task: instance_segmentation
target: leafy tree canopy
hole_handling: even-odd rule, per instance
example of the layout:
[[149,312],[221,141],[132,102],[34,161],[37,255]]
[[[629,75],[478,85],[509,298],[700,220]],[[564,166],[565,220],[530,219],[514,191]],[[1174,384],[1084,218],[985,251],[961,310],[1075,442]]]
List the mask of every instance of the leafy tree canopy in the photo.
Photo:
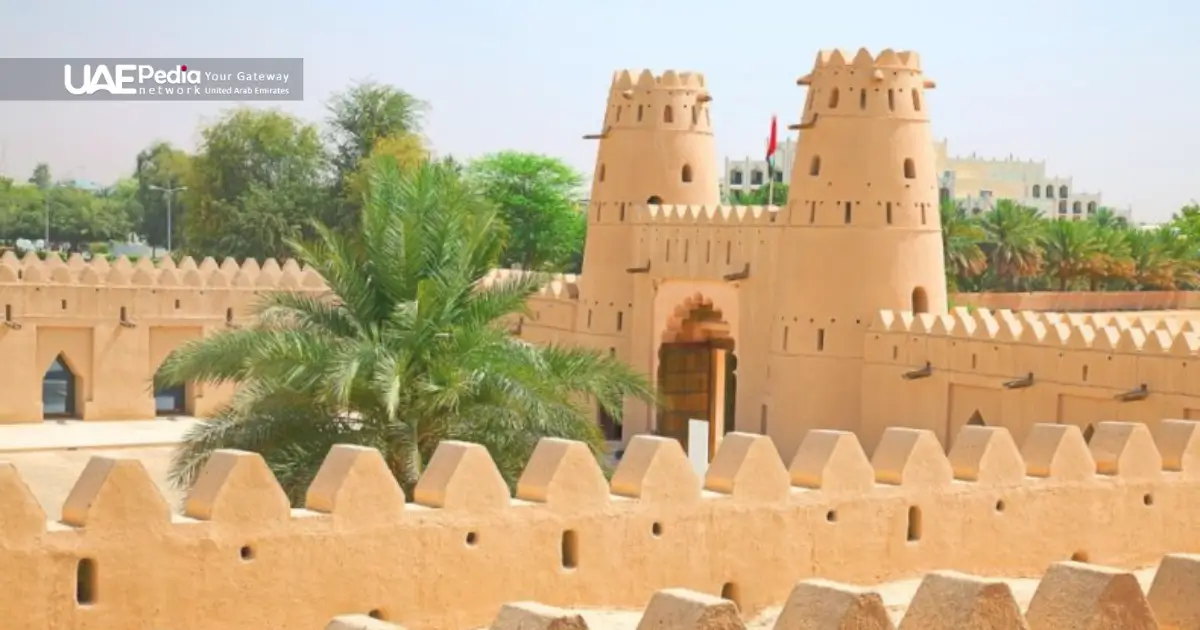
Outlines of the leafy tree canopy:
[[508,245],[500,261],[502,266],[538,270],[563,270],[570,267],[583,246],[586,216],[581,197],[583,177],[564,162],[556,158],[535,154],[507,151],[485,156],[472,162],[467,170],[469,180],[497,207],[504,222],[509,228]]

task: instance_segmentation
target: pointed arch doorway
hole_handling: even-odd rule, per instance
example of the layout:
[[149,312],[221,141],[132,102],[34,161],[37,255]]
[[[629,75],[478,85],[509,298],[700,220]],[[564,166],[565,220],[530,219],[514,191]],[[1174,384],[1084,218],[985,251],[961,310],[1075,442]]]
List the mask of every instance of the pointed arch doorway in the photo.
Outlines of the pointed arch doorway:
[[62,354],[56,356],[44,373],[42,381],[42,407],[43,419],[79,419],[78,399],[79,379]]
[[657,385],[662,402],[656,416],[656,434],[678,440],[687,452],[689,445],[690,420],[705,420],[708,424],[708,456],[711,461],[721,437],[734,430],[737,381],[737,358],[729,324],[718,310],[708,301],[688,302],[679,311],[663,337],[658,353]]

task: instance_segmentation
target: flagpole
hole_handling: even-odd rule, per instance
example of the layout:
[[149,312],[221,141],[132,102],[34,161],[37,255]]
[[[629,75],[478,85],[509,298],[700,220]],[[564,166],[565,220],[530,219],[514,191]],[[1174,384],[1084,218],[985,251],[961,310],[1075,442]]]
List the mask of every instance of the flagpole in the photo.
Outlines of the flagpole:
[[767,151],[768,181],[768,207],[773,206],[775,177],[774,179],[775,164],[774,155],[776,150],[777,134],[777,117],[772,114],[770,134]]

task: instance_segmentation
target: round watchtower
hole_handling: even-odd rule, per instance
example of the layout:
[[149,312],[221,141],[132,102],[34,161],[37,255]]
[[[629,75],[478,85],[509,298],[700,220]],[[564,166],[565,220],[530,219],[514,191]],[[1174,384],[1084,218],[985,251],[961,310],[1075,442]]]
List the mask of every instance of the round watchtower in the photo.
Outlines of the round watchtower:
[[644,263],[633,259],[635,209],[650,204],[719,204],[719,180],[709,107],[711,99],[702,75],[696,73],[667,71],[657,76],[648,71],[623,70],[613,74],[601,132],[584,137],[599,142],[588,215],[588,226],[580,287],[581,306],[577,332],[586,335],[627,335],[628,312],[632,309],[634,276],[627,271]]
[[851,427],[860,420],[862,354],[865,331],[878,309],[943,313],[947,307],[934,149],[924,92],[935,84],[923,76],[917,53],[885,50],[876,57],[861,49],[852,59],[842,51],[820,52],[813,71],[797,82],[808,87],[788,199],[788,223],[780,245],[776,356],[779,369],[772,377],[789,379],[787,409],[795,410],[798,424],[790,432],[825,426]]

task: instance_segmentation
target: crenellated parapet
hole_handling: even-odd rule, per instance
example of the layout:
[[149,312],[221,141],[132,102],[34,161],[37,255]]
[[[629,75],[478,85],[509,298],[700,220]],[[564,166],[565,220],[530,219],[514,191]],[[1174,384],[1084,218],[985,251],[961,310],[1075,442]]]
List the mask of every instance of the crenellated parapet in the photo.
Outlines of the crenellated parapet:
[[177,264],[168,257],[156,262],[147,257],[140,258],[136,263],[123,256],[111,262],[103,258],[86,261],[77,252],[65,260],[57,256],[51,256],[43,260],[32,252],[21,258],[7,251],[0,259],[0,284],[175,288],[252,289],[302,291],[326,289],[324,282],[314,270],[301,267],[297,261],[289,259],[281,264],[274,259],[267,259],[260,265],[255,259],[246,259],[241,265],[234,258],[226,258],[220,265],[210,256],[198,263],[191,257],[185,257]]
[[954,346],[974,344],[1004,344],[1032,351],[1047,349],[1063,353],[1074,351],[1099,353],[1109,356],[1121,355],[1151,359],[1170,357],[1184,359],[1200,354],[1200,321],[1159,315],[992,311],[985,309],[968,309],[960,307],[947,314],[914,313],[906,311],[880,311],[870,326],[868,344],[879,346],[884,339],[908,338],[905,357],[897,353],[894,360],[906,363],[921,363],[931,360],[927,342],[922,352],[920,342],[910,342],[919,338],[953,340]]
[[543,300],[578,300],[578,276],[574,274],[556,274],[516,269],[497,268],[490,271],[481,281],[482,286],[488,286],[511,279],[534,276],[543,280],[544,284],[533,299]]
[[532,276],[539,279],[542,285],[538,292],[527,300],[527,313],[510,316],[505,322],[515,334],[527,340],[540,343],[555,342],[571,342],[575,326],[579,302],[579,276],[572,274],[555,274],[523,270],[498,268],[492,270],[479,283],[486,287],[512,279]]
[[1041,575],[1051,563],[1073,559],[1128,568],[1152,564],[1167,553],[1200,551],[1200,511],[1193,500],[1200,487],[1200,424],[1164,420],[1154,432],[1141,423],[1100,423],[1088,442],[1077,426],[1036,425],[1021,447],[1004,428],[970,426],[961,430],[948,455],[931,431],[890,427],[870,457],[851,432],[810,431],[793,459],[785,465],[768,437],[742,433],[727,434],[702,480],[674,439],[637,435],[609,481],[586,445],[558,439],[541,440],[511,496],[487,450],[477,444],[442,442],[409,499],[396,483],[379,451],[356,446],[335,446],[309,488],[303,509],[293,509],[260,455],[236,451],[215,452],[176,516],[138,459],[93,458],[64,503],[61,523],[51,523],[12,465],[0,465],[0,564],[0,604],[12,629],[86,626],[100,630],[140,627],[217,630],[249,627],[304,628],[339,615],[363,614],[411,628],[462,629],[484,626],[506,602],[535,600],[549,606],[640,608],[660,589],[681,588],[734,600],[744,616],[787,601],[799,581],[814,578],[868,584],[948,569],[983,575]]
[[708,112],[708,105],[713,99],[707,88],[703,74],[694,72],[667,70],[657,75],[649,70],[620,70],[615,72],[610,86],[609,107],[605,117],[606,133],[612,129],[637,129],[648,128],[668,130],[684,130],[711,135],[711,118]]
[[785,210],[774,206],[688,205],[651,205],[634,207],[634,211],[637,223],[650,227],[659,226],[690,227],[741,228],[765,227],[777,223],[778,215]]
[[998,311],[958,308],[947,314],[880,311],[864,335],[863,410],[862,436],[869,442],[891,422],[926,427],[945,437],[967,422],[1007,427],[1020,437],[1035,423],[1051,421],[1075,425],[1089,433],[1100,420],[1135,420],[1155,427],[1160,417],[1200,418],[1200,323],[1171,317]]
[[[1173,554],[1163,557],[1146,592],[1134,572],[1076,561],[1054,562],[1040,578],[1030,597],[1018,596],[1008,581],[947,570],[925,574],[911,599],[900,603],[890,594],[888,603],[877,589],[818,579],[803,580],[794,586],[779,612],[755,620],[755,627],[783,630],[861,629],[874,630],[1059,630],[1067,628],[1086,628],[1094,630],[1144,630],[1196,628],[1200,620],[1200,555]],[[637,627],[667,630],[744,630],[748,625],[739,615],[734,593],[711,594],[693,590],[672,588],[656,592],[640,615]],[[490,630],[518,630],[529,627],[587,630],[588,622],[581,613],[532,602],[506,603],[490,626]]]

